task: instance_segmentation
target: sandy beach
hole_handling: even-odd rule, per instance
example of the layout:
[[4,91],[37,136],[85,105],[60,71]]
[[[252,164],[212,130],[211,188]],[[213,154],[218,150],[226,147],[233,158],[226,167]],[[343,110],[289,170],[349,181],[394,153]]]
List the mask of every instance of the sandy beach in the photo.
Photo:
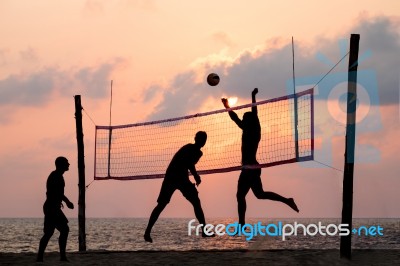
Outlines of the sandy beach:
[[59,254],[56,252],[50,252],[45,254],[45,261],[42,263],[35,263],[36,254],[32,253],[0,253],[0,264],[3,265],[108,265],[229,265],[326,265],[400,265],[400,250],[354,250],[352,254],[352,260],[340,259],[339,250],[265,250],[255,251],[243,250],[221,251],[130,251],[119,252],[117,251],[102,251],[74,252],[68,254],[69,262],[59,262]]

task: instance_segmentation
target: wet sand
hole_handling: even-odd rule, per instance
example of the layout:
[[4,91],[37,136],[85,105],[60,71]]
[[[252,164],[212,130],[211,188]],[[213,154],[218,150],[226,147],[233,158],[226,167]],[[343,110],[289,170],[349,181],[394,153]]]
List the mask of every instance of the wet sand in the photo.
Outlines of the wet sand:
[[330,265],[400,265],[400,250],[393,250],[353,250],[351,260],[341,259],[339,250],[242,250],[222,251],[218,250],[210,251],[104,251],[73,252],[68,254],[69,263],[59,261],[59,252],[51,252],[45,253],[44,263],[36,263],[36,253],[0,253],[0,265],[221,265]]

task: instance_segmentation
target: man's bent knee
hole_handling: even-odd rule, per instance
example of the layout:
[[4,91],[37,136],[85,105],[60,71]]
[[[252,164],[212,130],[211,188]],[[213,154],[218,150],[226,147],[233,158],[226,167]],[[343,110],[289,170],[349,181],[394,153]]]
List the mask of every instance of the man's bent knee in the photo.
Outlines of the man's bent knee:
[[50,237],[54,234],[55,228],[56,227],[50,226],[45,226],[43,231],[46,236],[50,236]]
[[60,234],[67,235],[69,234],[69,227],[66,223],[65,225],[63,225],[57,228],[60,232]]
[[167,206],[169,202],[164,201],[160,201],[155,208],[156,209],[160,211],[161,211]]
[[261,191],[257,190],[258,191],[253,191],[254,194],[257,199],[262,199],[264,195],[263,196],[264,192],[265,191]]

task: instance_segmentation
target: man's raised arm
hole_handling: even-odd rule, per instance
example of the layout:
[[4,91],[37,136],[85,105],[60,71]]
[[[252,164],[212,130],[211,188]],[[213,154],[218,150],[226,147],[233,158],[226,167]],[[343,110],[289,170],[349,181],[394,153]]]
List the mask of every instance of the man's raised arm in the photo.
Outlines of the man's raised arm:
[[[242,129],[242,120],[240,120],[238,116],[234,111],[231,110],[228,112],[230,117],[238,126],[238,127]],[[228,101],[226,98],[222,98],[221,100],[225,108],[228,109],[230,108]]]
[[[253,104],[256,103],[256,95],[258,92],[258,88],[255,88],[252,92],[252,102]],[[256,116],[257,114],[257,105],[253,105],[252,107],[252,111]]]

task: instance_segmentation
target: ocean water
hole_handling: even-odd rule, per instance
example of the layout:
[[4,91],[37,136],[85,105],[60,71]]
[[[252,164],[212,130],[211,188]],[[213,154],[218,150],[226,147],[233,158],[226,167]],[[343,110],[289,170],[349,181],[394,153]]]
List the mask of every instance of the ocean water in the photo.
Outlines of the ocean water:
[[[194,235],[188,236],[188,222],[193,218],[162,218],[158,220],[152,231],[153,244],[143,241],[143,235],[148,219],[144,218],[86,218],[86,240],[87,250],[131,251],[146,250],[221,250],[244,249],[260,250],[271,249],[339,249],[340,236],[322,236],[318,234],[314,236],[303,236],[301,229],[298,235],[289,237],[283,242],[281,236],[256,236],[248,242],[245,236],[230,236],[226,235],[209,238]],[[38,244],[43,232],[43,218],[0,218],[0,252],[37,252]],[[352,234],[352,245],[354,249],[400,249],[400,219],[353,219],[353,228],[377,226],[383,228],[383,235],[367,236],[363,230],[360,235]],[[248,219],[247,223],[254,224],[260,222],[264,225],[269,224],[289,224],[300,223],[305,225],[323,223],[321,225],[340,224],[340,219],[276,219],[255,218]],[[78,250],[78,219],[70,219],[70,231],[67,248],[69,252]],[[215,225],[235,223],[235,219],[225,218],[207,219],[207,223]],[[46,251],[58,251],[58,231],[56,231],[50,241]]]

